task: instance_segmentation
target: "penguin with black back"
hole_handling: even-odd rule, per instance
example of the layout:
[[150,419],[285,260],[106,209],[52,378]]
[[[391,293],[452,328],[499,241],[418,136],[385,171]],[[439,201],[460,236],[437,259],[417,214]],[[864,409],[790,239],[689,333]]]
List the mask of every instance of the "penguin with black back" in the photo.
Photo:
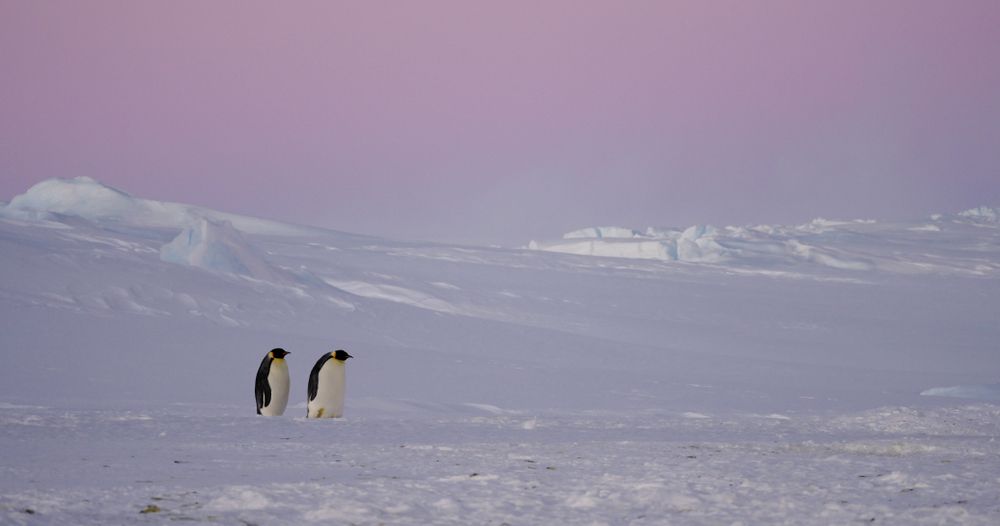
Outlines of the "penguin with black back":
[[308,381],[307,418],[338,418],[343,416],[345,393],[346,371],[345,362],[352,356],[342,349],[323,354],[313,367]]
[[289,352],[281,348],[275,348],[267,353],[261,362],[256,376],[255,391],[257,414],[267,416],[279,416],[283,414],[287,406],[290,387],[290,380],[288,367],[284,358]]

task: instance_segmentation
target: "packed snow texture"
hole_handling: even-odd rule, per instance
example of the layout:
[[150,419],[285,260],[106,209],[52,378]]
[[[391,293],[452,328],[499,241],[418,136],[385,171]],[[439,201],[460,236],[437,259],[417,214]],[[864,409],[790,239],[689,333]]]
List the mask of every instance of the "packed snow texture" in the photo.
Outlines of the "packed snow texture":
[[[83,178],[43,182],[0,208],[0,308],[4,365],[0,372],[0,524],[140,524],[181,521],[220,524],[423,524],[496,523],[694,524],[997,523],[1000,519],[997,382],[1000,377],[1000,225],[987,209],[905,223],[818,220],[799,226],[596,229],[527,250],[400,242],[240,217],[186,205],[145,200]],[[316,357],[337,347],[350,351],[345,419],[331,421],[304,420],[306,380]],[[252,380],[263,353],[278,345],[288,350],[292,390],[285,417],[256,417]]]
[[870,523],[992,525],[1000,512],[1000,449],[995,440],[1000,413],[995,405],[918,411],[895,409],[852,413],[835,418],[804,416],[775,418],[771,415],[713,416],[694,419],[675,414],[470,414],[390,416],[373,413],[340,421],[257,417],[230,406],[200,405],[137,410],[78,410],[0,407],[0,444],[19,453],[5,456],[0,492],[0,522],[11,524],[91,525],[168,523],[245,524],[836,524]]

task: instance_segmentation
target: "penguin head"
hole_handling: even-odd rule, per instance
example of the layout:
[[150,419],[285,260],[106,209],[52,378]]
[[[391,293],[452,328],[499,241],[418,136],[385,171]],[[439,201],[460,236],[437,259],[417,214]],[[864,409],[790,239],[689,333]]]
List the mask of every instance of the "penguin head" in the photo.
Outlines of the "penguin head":
[[353,357],[344,350],[336,350],[332,356],[337,360],[343,362],[349,358]]
[[283,359],[286,355],[291,353],[281,348],[276,348],[269,352],[273,358],[278,359]]

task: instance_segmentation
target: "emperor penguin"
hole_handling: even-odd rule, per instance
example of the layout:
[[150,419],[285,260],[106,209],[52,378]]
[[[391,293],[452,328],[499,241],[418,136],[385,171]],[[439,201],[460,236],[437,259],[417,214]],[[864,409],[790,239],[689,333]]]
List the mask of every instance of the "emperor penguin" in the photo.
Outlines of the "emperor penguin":
[[260,365],[256,376],[255,391],[257,414],[267,416],[279,416],[283,414],[286,408],[289,396],[290,380],[288,367],[284,358],[289,352],[276,347],[265,355]]
[[353,356],[342,350],[338,350],[323,354],[312,369],[308,383],[307,418],[337,418],[343,415],[345,392],[345,361]]

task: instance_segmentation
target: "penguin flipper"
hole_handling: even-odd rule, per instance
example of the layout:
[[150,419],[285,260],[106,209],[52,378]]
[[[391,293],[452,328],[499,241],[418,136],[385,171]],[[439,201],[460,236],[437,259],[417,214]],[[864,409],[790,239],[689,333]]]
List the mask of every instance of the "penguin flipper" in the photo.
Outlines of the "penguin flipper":
[[266,355],[262,361],[257,372],[255,384],[255,395],[257,410],[257,414],[261,414],[261,408],[270,404],[271,398],[271,389],[268,381],[268,377],[272,361],[271,355]]
[[307,393],[308,394],[307,401],[311,401],[315,399],[318,392],[319,377],[319,373],[326,361],[332,358],[332,353],[328,352],[320,357],[312,369],[308,380]]

